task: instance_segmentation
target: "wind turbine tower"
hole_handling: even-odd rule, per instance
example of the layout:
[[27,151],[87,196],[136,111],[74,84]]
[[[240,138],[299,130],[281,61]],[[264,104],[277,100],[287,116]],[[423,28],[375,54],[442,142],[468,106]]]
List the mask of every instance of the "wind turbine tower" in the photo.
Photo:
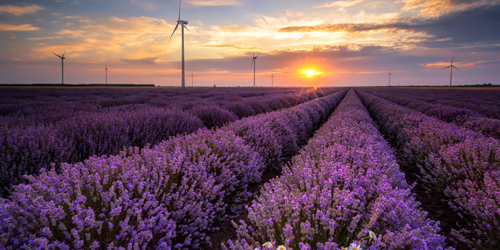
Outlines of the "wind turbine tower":
[[105,78],[106,86],[108,84],[107,77],[108,71],[107,64],[105,64]]
[[179,16],[177,22],[177,24],[171,36],[169,42],[177,29],[179,25],[181,25],[182,35],[182,88],[185,88],[185,73],[184,46],[184,29],[187,29],[189,32],[189,30],[186,26],[188,23],[188,21],[182,20],[180,19],[181,9],[181,0],[179,2]]
[[272,86],[273,88],[274,78],[274,74],[272,74]]
[[54,53],[53,51],[52,53],[61,59],[62,73],[62,85],[64,85],[64,62],[65,56],[64,58],[65,52],[64,52],[61,57],[60,55]]
[[454,58],[453,56],[450,64],[450,65],[442,69],[443,70],[449,68],[450,68],[450,86],[452,86],[452,72],[453,68],[454,68],[460,71],[458,68],[453,65],[453,62]]
[[391,81],[391,77],[394,76],[391,72],[391,68],[390,71],[388,75],[386,77],[388,76],[389,78],[389,88],[391,86],[390,83]]
[[255,56],[255,53],[253,53],[252,66],[253,64],[254,70],[254,89],[256,86],[255,81],[256,77],[255,79],[256,65],[256,59],[259,57]]
[[194,87],[194,76],[193,71],[191,75],[192,77],[192,87]]

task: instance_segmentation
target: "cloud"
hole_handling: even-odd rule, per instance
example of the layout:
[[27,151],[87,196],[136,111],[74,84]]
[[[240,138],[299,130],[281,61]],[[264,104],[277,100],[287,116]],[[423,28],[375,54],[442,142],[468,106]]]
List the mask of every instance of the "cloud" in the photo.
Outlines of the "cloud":
[[372,32],[389,33],[406,32],[416,34],[425,34],[428,36],[413,37],[417,40],[405,42],[421,46],[427,46],[432,48],[449,46],[454,47],[465,47],[464,44],[489,44],[493,45],[500,42],[500,32],[497,31],[500,26],[500,5],[478,7],[463,11],[456,11],[438,17],[428,18],[397,18],[384,22],[347,23],[327,24],[308,26],[291,26],[279,28],[279,32],[296,32],[300,33],[329,32],[333,33],[338,32],[353,33],[365,33]]
[[[266,52],[260,52],[256,54],[259,58],[257,65],[258,68],[268,70],[290,68],[295,70],[304,65],[311,64],[319,65],[323,64],[330,65],[333,63],[325,63],[331,60],[340,65],[350,61],[353,63],[359,60],[363,60],[372,56],[394,51],[393,49],[380,46],[362,46],[355,44],[348,44],[346,45],[324,46],[319,46],[309,49],[283,49]],[[209,71],[214,70],[219,71],[228,70],[231,72],[246,72],[250,70],[250,66],[252,51],[245,54],[237,56],[230,56],[218,59],[204,59],[190,60],[186,63],[191,67],[203,71]],[[174,61],[171,66],[175,66]]]
[[403,29],[402,23],[389,23],[385,24],[367,23],[341,23],[337,24],[332,24],[328,25],[328,24],[312,26],[296,26],[284,27],[279,29],[280,32],[340,32],[355,33],[373,31],[395,29]]
[[237,45],[202,45],[202,47],[209,48],[226,48],[239,49],[244,50],[257,49],[261,49],[261,48],[253,46]]
[[241,5],[241,3],[237,0],[189,0],[188,3],[195,6],[226,6],[237,5]]
[[59,39],[63,37],[61,36],[47,36],[43,37],[38,37],[26,38],[29,40],[35,41],[44,40],[48,40]]
[[0,5],[0,14],[3,13],[10,14],[16,16],[21,16],[27,14],[33,14],[43,9],[43,7],[41,7],[35,4],[28,6],[22,6],[4,5]]
[[466,45],[484,45],[489,44],[494,45],[500,43],[500,32],[498,32],[500,25],[500,5],[484,6],[464,11],[458,11],[416,24],[411,27],[414,31],[425,32],[433,37],[422,43],[423,46],[434,47],[449,47],[466,48]]
[[427,17],[438,17],[445,14],[456,11],[462,11],[471,9],[479,7],[495,5],[500,4],[500,0],[401,0],[405,4],[402,10],[405,11],[416,11],[419,15]]
[[359,3],[363,2],[365,0],[353,0],[351,1],[337,1],[328,3],[321,5],[313,7],[316,8],[328,8],[333,7],[344,8],[352,6]]
[[[472,67],[483,67],[487,65],[491,65],[500,64],[500,60],[485,60],[485,61],[465,62],[453,62],[454,66],[461,68]],[[446,67],[450,65],[450,62],[443,62],[439,61],[441,62],[427,63],[420,64],[420,66],[425,67]]]
[[5,24],[0,24],[0,31],[35,31],[40,29],[37,27],[35,27],[30,24],[15,25]]
[[[181,43],[168,43],[168,40],[174,27],[173,23],[168,23],[164,20],[150,17],[140,17],[122,18],[114,17],[92,18],[83,16],[79,17],[74,16],[72,17],[61,17],[60,22],[61,29],[47,33],[39,38],[33,37],[31,41],[42,40],[38,43],[30,46],[31,57],[42,59],[51,56],[45,51],[56,50],[65,50],[83,55],[79,60],[94,61],[120,54],[121,58],[132,59],[137,59],[159,57],[158,61],[165,60],[167,54],[179,48]],[[62,37],[59,39],[44,39],[51,37]],[[196,33],[197,28],[193,28],[190,33]]]
[[134,59],[121,59],[119,60],[130,64],[139,64],[148,65],[152,65],[156,64],[156,60],[158,60],[158,57],[148,57],[150,58]]

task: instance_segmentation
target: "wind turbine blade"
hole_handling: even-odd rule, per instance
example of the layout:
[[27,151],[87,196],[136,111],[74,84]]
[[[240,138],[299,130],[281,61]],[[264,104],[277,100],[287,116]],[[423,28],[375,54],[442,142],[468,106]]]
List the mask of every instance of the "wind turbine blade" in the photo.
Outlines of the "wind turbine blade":
[[456,68],[458,67],[452,66],[454,68],[460,71],[460,69]]
[[179,25],[179,22],[178,22],[169,40],[169,42],[172,38]]
[[444,68],[442,68],[442,70],[452,67],[450,66],[452,65],[448,66]]
[[452,57],[451,64],[453,63],[454,57]]
[[61,58],[61,56],[53,52],[52,51],[53,54],[60,58]]
[[62,56],[63,58],[64,56],[66,51],[65,50]]
[[179,13],[178,20],[180,20],[181,12],[181,0],[179,2]]

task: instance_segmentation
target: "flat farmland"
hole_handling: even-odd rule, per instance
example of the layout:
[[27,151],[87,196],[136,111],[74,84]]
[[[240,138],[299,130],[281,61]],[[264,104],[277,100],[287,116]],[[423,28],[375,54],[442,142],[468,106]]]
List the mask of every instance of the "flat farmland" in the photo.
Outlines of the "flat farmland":
[[495,87],[473,88],[241,88],[97,88],[5,87],[0,94],[0,249],[340,249],[500,249],[500,89]]

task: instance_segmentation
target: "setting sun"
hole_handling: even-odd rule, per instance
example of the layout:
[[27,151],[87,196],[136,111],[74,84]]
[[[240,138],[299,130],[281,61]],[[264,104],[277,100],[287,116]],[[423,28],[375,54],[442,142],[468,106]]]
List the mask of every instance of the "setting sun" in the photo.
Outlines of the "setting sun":
[[315,75],[317,73],[312,70],[308,70],[303,73],[307,76],[310,77],[311,77]]
[[304,69],[306,70],[301,70],[300,73],[302,76],[309,78],[311,78],[322,74],[322,73],[317,71],[313,69]]

